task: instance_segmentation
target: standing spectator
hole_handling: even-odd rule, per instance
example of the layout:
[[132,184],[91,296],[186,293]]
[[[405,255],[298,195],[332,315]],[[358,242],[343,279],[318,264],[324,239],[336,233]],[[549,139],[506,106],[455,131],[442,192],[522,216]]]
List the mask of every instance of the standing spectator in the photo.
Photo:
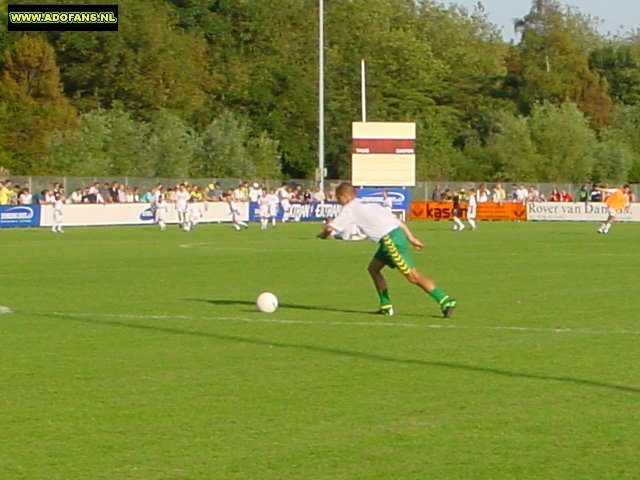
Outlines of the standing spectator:
[[438,183],[434,188],[431,194],[431,201],[441,201],[442,197],[441,187]]
[[502,184],[499,183],[494,185],[492,189],[492,195],[491,199],[493,203],[504,203],[506,200],[506,193],[503,187],[502,188]]
[[526,203],[529,193],[528,189],[526,188],[524,184],[520,184],[522,185],[519,185],[516,191],[516,195],[515,199],[516,203]]
[[589,201],[594,202],[602,202],[603,200],[603,192],[598,184],[594,183],[592,187],[591,191],[589,195]]
[[482,183],[479,187],[476,193],[476,199],[478,203],[484,203],[488,202],[491,196],[491,194],[484,183]]
[[78,204],[82,203],[83,199],[83,193],[82,195],[83,190],[80,188],[78,188],[72,192],[69,199],[69,202],[73,204]]
[[518,201],[518,188],[517,184],[513,183],[511,188],[510,195],[510,201],[513,202],[517,203]]
[[550,194],[549,195],[549,201],[552,202],[558,202],[562,201],[561,199],[561,195],[557,188],[553,188]]
[[560,193],[560,201],[563,202],[574,202],[574,200],[571,194],[565,190],[562,190]]
[[19,190],[18,200],[18,204],[23,205],[27,205],[31,204],[33,199],[31,194],[28,188],[23,188]]
[[0,181],[0,205],[8,205],[9,201],[9,190],[6,188],[5,183]]
[[223,191],[220,182],[216,182],[213,184],[209,184],[207,189],[206,196],[207,201],[215,202],[222,201]]
[[585,202],[585,203],[589,201],[589,192],[587,189],[587,185],[583,184],[580,189],[577,193],[577,197],[579,202]]
[[319,188],[321,187],[316,187],[313,192],[312,197],[312,201],[314,201],[318,203],[323,203],[326,199],[325,193]]
[[539,190],[533,185],[532,184],[529,188],[526,200],[527,203],[531,203],[543,201],[544,200],[540,194]]

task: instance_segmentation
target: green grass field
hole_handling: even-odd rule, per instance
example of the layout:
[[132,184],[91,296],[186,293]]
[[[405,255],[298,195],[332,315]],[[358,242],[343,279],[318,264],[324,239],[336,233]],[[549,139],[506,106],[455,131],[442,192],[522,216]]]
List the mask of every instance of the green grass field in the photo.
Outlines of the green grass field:
[[[616,224],[608,236],[596,235],[597,225],[578,223],[481,223],[478,232],[452,232],[450,223],[411,222],[411,227],[428,248],[415,254],[418,267],[460,302],[453,319],[443,320],[435,303],[395,272],[387,272],[397,316],[374,316],[378,301],[365,268],[376,246],[369,242],[322,241],[315,238],[319,224],[289,224],[267,231],[234,232],[229,225],[204,225],[187,234],[173,226],[163,233],[154,227],[68,228],[63,236],[46,230],[0,230],[2,253],[0,302],[15,311],[0,317],[0,479],[14,479],[314,479],[640,479],[640,324],[639,319],[640,225]],[[277,293],[282,307],[272,315],[256,312],[253,301],[263,289]]]

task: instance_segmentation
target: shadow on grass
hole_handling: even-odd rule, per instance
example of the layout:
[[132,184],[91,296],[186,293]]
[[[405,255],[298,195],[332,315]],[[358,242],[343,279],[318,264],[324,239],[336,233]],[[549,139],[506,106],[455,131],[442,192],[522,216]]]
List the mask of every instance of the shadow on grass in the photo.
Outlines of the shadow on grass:
[[[323,306],[305,305],[286,303],[280,303],[278,308],[314,311],[339,312],[345,313],[368,314],[377,316],[381,315],[378,312],[370,310],[359,310],[336,308]],[[246,300],[214,299],[209,299],[187,298],[185,301],[202,302],[220,306],[243,306],[252,307],[245,310],[255,311],[255,302]],[[402,314],[403,316],[425,318],[427,314],[423,315],[415,314]]]
[[[461,364],[452,362],[434,361],[405,358],[399,358],[386,355],[319,346],[267,340],[209,332],[194,331],[171,327],[130,323],[122,321],[93,319],[66,314],[56,314],[54,318],[61,318],[81,323],[105,325],[175,335],[180,335],[198,337],[258,346],[285,348],[339,356],[405,365],[414,365],[500,376],[519,379],[565,383],[588,387],[622,391],[636,394],[640,393],[640,387],[612,384],[593,380],[570,377],[518,372],[495,368]],[[39,316],[51,317],[49,315],[39,314]]]

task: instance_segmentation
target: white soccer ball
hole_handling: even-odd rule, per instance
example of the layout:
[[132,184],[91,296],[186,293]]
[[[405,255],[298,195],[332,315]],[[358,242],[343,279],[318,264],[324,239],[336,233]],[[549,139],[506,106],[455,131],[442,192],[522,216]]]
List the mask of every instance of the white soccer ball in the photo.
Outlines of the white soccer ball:
[[258,310],[264,313],[272,313],[276,311],[278,307],[278,299],[273,293],[267,292],[263,292],[257,297],[256,304]]
[[183,230],[187,232],[191,230],[191,226],[188,224],[184,224],[182,228],[183,228]]

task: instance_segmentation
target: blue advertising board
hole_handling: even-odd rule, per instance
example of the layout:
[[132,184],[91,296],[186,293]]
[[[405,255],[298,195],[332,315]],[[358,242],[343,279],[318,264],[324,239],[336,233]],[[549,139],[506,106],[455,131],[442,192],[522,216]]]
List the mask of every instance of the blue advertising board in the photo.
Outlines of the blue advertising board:
[[[307,203],[295,202],[291,202],[291,206],[289,212],[290,221],[323,221],[329,218],[333,218],[339,214],[342,207],[335,201],[321,202],[323,203],[311,202]],[[251,202],[249,209],[249,221],[259,221],[259,206],[257,202]],[[279,205],[277,219],[281,220],[283,216],[283,210]]]
[[358,188],[357,192],[357,196],[365,202],[374,202],[383,203],[383,194],[386,190],[387,197],[393,200],[392,210],[399,210],[408,211],[410,207],[410,191],[406,188],[396,188],[391,187],[387,188]]
[[4,205],[0,207],[0,228],[13,227],[40,227],[41,205]]

